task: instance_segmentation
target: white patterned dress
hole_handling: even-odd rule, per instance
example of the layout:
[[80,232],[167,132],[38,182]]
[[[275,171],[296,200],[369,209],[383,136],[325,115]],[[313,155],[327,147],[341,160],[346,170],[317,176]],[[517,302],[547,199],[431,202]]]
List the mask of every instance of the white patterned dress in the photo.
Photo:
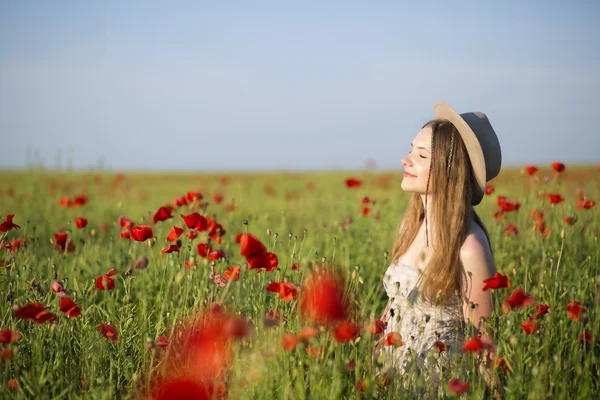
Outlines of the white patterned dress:
[[[421,299],[418,286],[422,270],[413,267],[402,263],[397,263],[389,266],[383,278],[383,284],[389,298],[389,310],[387,324],[384,337],[390,332],[398,332],[402,337],[402,341],[406,343],[400,347],[388,346],[383,347],[385,369],[394,368],[401,374],[414,370],[418,372],[412,375],[421,375],[429,382],[439,386],[439,377],[441,369],[445,369],[449,359],[453,359],[461,352],[464,341],[464,320],[462,308],[462,301],[458,298],[450,304],[437,306],[425,304]],[[442,341],[446,347],[446,351],[439,353],[435,352],[435,341]]]

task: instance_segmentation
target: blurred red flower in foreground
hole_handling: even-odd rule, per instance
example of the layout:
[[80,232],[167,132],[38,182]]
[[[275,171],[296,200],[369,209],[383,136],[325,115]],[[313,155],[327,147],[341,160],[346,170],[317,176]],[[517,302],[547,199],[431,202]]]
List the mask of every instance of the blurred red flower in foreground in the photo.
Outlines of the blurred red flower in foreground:
[[503,312],[506,313],[511,309],[519,308],[529,306],[533,304],[534,298],[526,294],[521,288],[518,288],[507,298],[504,301],[502,305]]
[[17,229],[21,227],[20,226],[13,223],[14,214],[9,214],[4,222],[0,223],[0,232],[7,232],[13,229]]
[[112,341],[116,344],[120,343],[119,342],[118,337],[118,332],[116,328],[114,326],[102,323],[99,326],[99,330],[102,335],[103,336],[108,339]]
[[58,319],[56,315],[47,311],[45,307],[39,303],[34,302],[18,308],[14,312],[14,314],[17,319],[31,320],[39,324],[42,324],[49,321],[55,323]]
[[562,204],[564,200],[562,196],[559,194],[548,194],[548,197],[551,204]]
[[360,326],[350,322],[344,322],[335,328],[334,335],[336,342],[340,343],[351,340],[359,334],[361,330]]
[[537,319],[544,315],[548,313],[549,309],[549,306],[546,304],[540,304],[536,306],[536,314],[534,315],[530,315],[529,318],[530,320]]
[[360,186],[362,182],[359,180],[355,178],[347,178],[345,182],[346,186],[349,188],[359,187]]
[[516,226],[512,224],[508,224],[505,228],[504,231],[504,235],[507,236],[514,236],[518,235],[518,229]]
[[275,293],[279,293],[280,297],[286,302],[291,301],[293,297],[297,296],[297,289],[292,283],[285,281],[275,282],[270,283],[266,289],[267,291]]
[[145,225],[140,225],[133,227],[130,232],[130,238],[133,240],[141,242],[154,237],[154,235],[152,227]]
[[348,301],[344,296],[344,282],[331,272],[327,272],[320,272],[311,274],[306,280],[299,297],[299,310],[303,318],[310,322],[322,325],[337,323],[348,319],[349,306]]
[[386,346],[392,346],[397,347],[401,346],[405,344],[402,340],[402,336],[397,332],[389,332],[386,338],[382,339],[383,344]]
[[21,336],[19,332],[13,330],[8,328],[0,330],[0,343],[9,344],[13,343],[19,340]]
[[75,251],[75,244],[71,241],[69,241],[67,246],[68,237],[68,233],[64,233],[60,233],[54,234],[55,239],[54,243],[54,247],[59,251],[64,253],[65,249],[66,248],[67,253],[71,253]]
[[580,335],[576,343],[584,344],[590,344],[593,340],[594,338],[589,330],[584,330]]
[[448,389],[453,393],[457,395],[463,394],[469,390],[469,383],[464,381],[461,381],[455,378],[452,378],[448,383]]
[[115,285],[114,279],[112,278],[111,277],[117,274],[117,270],[113,267],[112,269],[108,271],[106,275],[98,277],[96,280],[96,288],[99,290],[110,290],[114,289]]
[[579,321],[580,316],[582,313],[587,311],[587,308],[583,306],[578,302],[569,302],[567,306],[567,316],[571,319],[575,321]]
[[81,311],[79,306],[71,299],[68,297],[62,297],[60,301],[60,311],[62,311],[65,315],[70,317],[75,318],[79,316]]
[[490,289],[510,288],[510,280],[508,276],[503,275],[499,272],[495,273],[494,277],[487,279],[483,281],[485,284],[482,291],[486,291]]
[[223,277],[229,281],[236,281],[239,279],[240,271],[240,266],[233,266],[224,271],[223,276]]
[[553,162],[551,165],[554,171],[559,172],[559,173],[564,172],[565,168],[565,164],[564,164],[561,162]]
[[525,321],[520,323],[523,329],[525,334],[532,334],[537,331],[540,326],[541,325],[537,322],[533,321]]
[[253,235],[246,233],[241,233],[236,238],[236,243],[241,244],[240,251],[241,255],[245,257],[249,265],[248,271],[256,268],[257,272],[264,271],[268,272],[274,270],[278,265],[278,258],[274,253],[268,252],[265,246]]

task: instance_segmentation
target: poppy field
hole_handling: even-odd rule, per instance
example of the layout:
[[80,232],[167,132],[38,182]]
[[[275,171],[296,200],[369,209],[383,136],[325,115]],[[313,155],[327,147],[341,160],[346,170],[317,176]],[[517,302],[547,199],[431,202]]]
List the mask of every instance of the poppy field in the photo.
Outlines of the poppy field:
[[147,398],[158,399],[177,398],[288,399],[449,397],[479,399],[486,395],[508,398],[593,398],[599,389],[600,220],[596,203],[600,200],[600,166],[578,167],[556,163],[503,170],[486,190],[486,196],[476,210],[489,232],[498,274],[485,284],[492,294],[494,311],[488,322],[494,338],[494,359],[485,380],[476,363],[484,348],[475,331],[468,332],[458,359],[445,360],[442,341],[428,356],[444,364],[439,388],[431,384],[427,372],[413,369],[401,376],[386,368],[374,348],[405,345],[399,334],[383,336],[381,316],[388,300],[381,281],[391,259],[390,249],[409,197],[400,188],[402,174],[367,171],[351,173],[193,174],[113,174],[94,172],[0,172],[0,398]]

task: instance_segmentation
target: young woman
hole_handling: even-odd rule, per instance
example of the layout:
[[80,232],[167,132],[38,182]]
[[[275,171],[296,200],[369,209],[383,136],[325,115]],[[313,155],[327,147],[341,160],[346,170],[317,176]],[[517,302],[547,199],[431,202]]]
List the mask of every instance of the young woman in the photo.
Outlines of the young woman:
[[[417,373],[407,375],[424,377],[438,387],[441,370],[462,351],[468,324],[472,324],[484,343],[494,343],[490,332],[484,331],[482,322],[491,315],[490,291],[483,291],[484,280],[492,277],[496,271],[486,228],[473,209],[483,198],[486,182],[497,176],[501,166],[501,149],[496,135],[488,119],[482,112],[459,114],[442,101],[434,105],[434,119],[426,123],[411,143],[410,151],[402,160],[404,176],[401,186],[403,190],[410,193],[410,200],[393,245],[391,264],[385,273],[383,282],[389,301],[382,318],[387,325],[384,337],[393,332],[400,334],[403,344],[399,346],[383,346],[384,365],[395,368],[401,375],[414,369]],[[482,360],[489,369],[492,354],[490,350]]]

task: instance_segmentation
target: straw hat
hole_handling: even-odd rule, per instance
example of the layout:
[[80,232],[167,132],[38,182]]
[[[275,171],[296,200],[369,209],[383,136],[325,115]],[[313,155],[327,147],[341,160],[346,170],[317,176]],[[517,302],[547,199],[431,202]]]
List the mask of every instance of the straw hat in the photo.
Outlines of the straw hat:
[[483,198],[486,183],[496,177],[500,170],[502,162],[501,148],[497,136],[486,115],[480,112],[470,112],[459,114],[451,107],[447,104],[443,102],[436,102],[434,106],[434,119],[447,119],[456,127],[464,142],[474,171],[475,185],[472,200],[473,205],[479,204]]

